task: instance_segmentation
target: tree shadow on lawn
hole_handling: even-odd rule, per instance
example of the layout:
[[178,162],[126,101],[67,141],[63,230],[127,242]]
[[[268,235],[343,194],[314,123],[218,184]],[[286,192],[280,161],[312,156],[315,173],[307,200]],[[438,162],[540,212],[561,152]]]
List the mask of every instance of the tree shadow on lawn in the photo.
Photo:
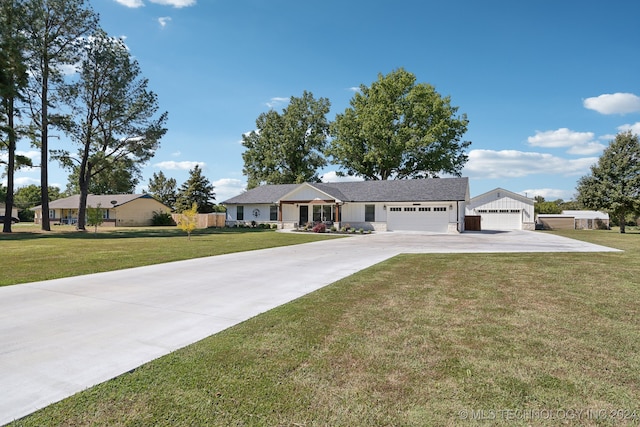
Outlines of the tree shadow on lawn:
[[[87,227],[87,231],[79,231],[71,228],[64,230],[56,230],[54,229],[50,232],[17,230],[10,233],[0,233],[0,241],[7,240],[17,241],[24,240],[31,240],[52,238],[96,240],[130,238],[184,238],[187,234],[176,227],[123,228],[113,229],[99,228],[97,233],[94,232],[92,227]],[[214,228],[198,229],[193,232],[191,237],[201,235],[260,233],[271,232],[275,230],[256,228],[226,228]]]

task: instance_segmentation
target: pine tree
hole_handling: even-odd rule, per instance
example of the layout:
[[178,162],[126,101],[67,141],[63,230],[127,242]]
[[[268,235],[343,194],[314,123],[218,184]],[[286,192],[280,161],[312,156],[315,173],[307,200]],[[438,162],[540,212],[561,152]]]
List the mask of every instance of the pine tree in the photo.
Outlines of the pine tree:
[[214,212],[214,204],[215,196],[214,187],[207,178],[202,175],[202,169],[197,165],[190,171],[190,175],[187,181],[180,187],[176,204],[176,212],[182,212],[191,208],[194,203],[198,205],[197,213],[209,213]]

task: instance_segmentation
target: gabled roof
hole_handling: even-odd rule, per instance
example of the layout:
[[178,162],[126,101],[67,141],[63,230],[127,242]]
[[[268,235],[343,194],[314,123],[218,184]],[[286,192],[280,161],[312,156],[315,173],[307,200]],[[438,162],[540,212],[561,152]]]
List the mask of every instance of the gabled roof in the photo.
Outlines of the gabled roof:
[[506,196],[519,201],[532,205],[534,204],[534,200],[516,193],[510,191],[499,187],[477,196],[476,196],[471,199],[471,205],[475,201],[484,199],[484,198],[493,193],[500,193],[500,199]]
[[[87,198],[87,206],[97,207],[99,204],[103,209],[114,208],[138,199],[151,199],[155,200],[150,194],[128,194],[106,195],[97,195],[89,194]],[[56,200],[49,202],[49,209],[77,209],[79,205],[80,195],[72,195],[72,196]],[[43,209],[42,208],[41,204],[33,208],[35,210]]]
[[275,204],[283,197],[300,186],[302,184],[279,184],[277,185],[265,185],[254,188],[221,203],[222,204],[265,204],[263,203]]
[[291,184],[275,185],[265,185],[250,190],[240,195],[222,202],[222,204],[253,204],[276,203],[300,186],[308,185],[331,196],[337,200],[344,202],[391,202],[462,201],[466,200],[468,189],[468,178],[430,178],[426,179],[369,181],[322,183]]

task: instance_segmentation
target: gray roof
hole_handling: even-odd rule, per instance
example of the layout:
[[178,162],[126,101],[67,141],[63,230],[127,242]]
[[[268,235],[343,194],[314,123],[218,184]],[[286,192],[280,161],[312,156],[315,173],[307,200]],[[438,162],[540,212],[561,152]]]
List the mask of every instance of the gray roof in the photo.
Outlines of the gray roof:
[[[153,197],[147,194],[127,194],[105,195],[97,195],[89,194],[87,198],[87,206],[97,207],[98,205],[106,209],[120,206],[140,198],[148,198],[153,199]],[[73,195],[68,197],[49,202],[49,209],[77,209],[79,205],[80,195]],[[41,205],[31,208],[35,210],[42,209]]]
[[[324,183],[309,183],[308,185],[328,194],[332,197],[343,202],[379,202],[462,201],[466,199],[468,187],[468,178],[436,178],[405,180],[389,180]],[[249,190],[242,194],[222,202],[222,204],[252,204],[275,203],[303,184],[283,184],[281,185],[265,185]]]

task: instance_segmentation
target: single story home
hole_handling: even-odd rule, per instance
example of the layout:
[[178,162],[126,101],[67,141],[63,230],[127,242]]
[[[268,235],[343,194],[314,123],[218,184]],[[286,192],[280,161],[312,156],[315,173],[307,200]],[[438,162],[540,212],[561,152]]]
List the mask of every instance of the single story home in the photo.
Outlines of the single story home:
[[[2,202],[0,202],[0,216],[5,216],[6,214],[6,204]],[[11,217],[16,218],[18,218],[18,209],[14,206],[11,213]]]
[[[87,205],[94,208],[99,206],[102,210],[104,219],[103,226],[146,226],[151,225],[154,212],[171,213],[171,209],[148,194],[90,195],[87,199]],[[49,203],[49,221],[54,224],[76,224],[78,217],[79,195],[74,195],[69,197],[55,200]],[[42,218],[42,205],[32,208],[35,212],[34,223],[40,223]]]
[[[493,190],[472,198],[466,208],[466,213],[467,217],[474,217],[478,218],[476,231],[483,230],[535,230],[534,213],[534,200],[516,193],[501,188],[497,188]],[[467,224],[471,223],[467,219]],[[467,227],[468,231],[472,228]]]
[[242,223],[277,223],[280,228],[296,228],[311,223],[325,222],[338,228],[345,227],[368,230],[383,231],[408,230],[438,232],[460,232],[464,230],[465,205],[469,200],[469,187],[468,178],[431,178],[424,179],[321,183],[266,185],[254,188],[221,203],[227,210],[227,225]]
[[537,214],[537,222],[544,229],[554,230],[563,229],[609,229],[609,215],[603,212],[588,210],[563,210],[561,214]]

